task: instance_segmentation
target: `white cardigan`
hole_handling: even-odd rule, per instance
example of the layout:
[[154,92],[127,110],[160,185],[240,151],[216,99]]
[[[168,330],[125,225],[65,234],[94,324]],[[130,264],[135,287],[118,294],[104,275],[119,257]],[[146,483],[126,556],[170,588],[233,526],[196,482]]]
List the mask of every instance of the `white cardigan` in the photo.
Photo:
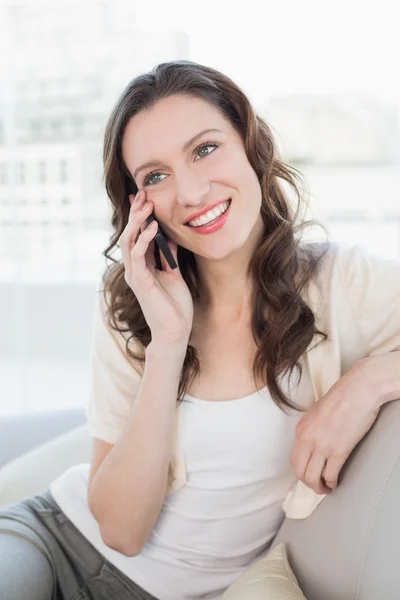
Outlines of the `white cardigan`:
[[[313,280],[308,287],[304,299],[314,312],[317,328],[328,335],[328,341],[321,341],[321,336],[315,335],[308,347],[306,354],[316,402],[323,397],[338,379],[360,358],[386,353],[400,348],[400,260],[384,258],[371,252],[361,245],[340,244],[331,242],[320,269],[318,278]],[[105,316],[105,306],[102,292],[98,290],[98,298],[96,302],[91,353],[91,386],[86,411],[91,435],[115,444],[123,431],[140,384],[142,373],[137,365],[125,352],[125,342],[130,333],[121,334],[108,327]],[[298,480],[285,498],[282,506],[286,516],[297,519],[307,517],[325,497],[316,493]],[[173,456],[170,466],[167,494],[182,487],[186,481],[185,460],[180,449],[179,432],[180,403],[176,409],[175,444]]]

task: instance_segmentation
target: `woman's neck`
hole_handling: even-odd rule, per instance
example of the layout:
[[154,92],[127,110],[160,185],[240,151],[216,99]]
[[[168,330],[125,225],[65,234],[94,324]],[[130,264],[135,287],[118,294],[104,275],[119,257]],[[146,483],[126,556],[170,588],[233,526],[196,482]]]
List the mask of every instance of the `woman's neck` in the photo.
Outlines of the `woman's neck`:
[[200,297],[198,301],[198,308],[202,313],[207,315],[214,320],[232,321],[247,318],[252,305],[252,294],[254,286],[248,273],[248,268],[252,257],[264,233],[264,226],[260,216],[245,244],[223,259],[213,260],[197,255],[196,260],[200,283]]
[[247,282],[239,282],[227,282],[225,286],[214,287],[212,296],[200,296],[200,299],[195,302],[194,307],[195,312],[200,320],[214,326],[223,326],[224,324],[247,323],[252,311],[252,304],[250,286]]

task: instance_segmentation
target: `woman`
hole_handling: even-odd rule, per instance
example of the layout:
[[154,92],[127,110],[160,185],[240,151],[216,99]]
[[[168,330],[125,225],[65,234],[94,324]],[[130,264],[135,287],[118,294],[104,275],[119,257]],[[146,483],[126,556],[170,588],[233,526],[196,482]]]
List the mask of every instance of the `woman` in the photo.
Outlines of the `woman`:
[[[348,375],[336,374],[341,392],[317,403],[323,410],[314,411],[317,375],[309,367],[308,352],[316,340],[328,357],[330,332],[317,329],[317,320],[328,312],[334,315],[330,282],[340,269],[349,293],[360,290],[358,279],[343,269],[355,258],[362,262],[364,257],[328,243],[304,243],[297,234],[309,224],[299,217],[306,205],[299,189],[300,175],[278,158],[270,127],[254,111],[244,93],[225,75],[187,60],[161,64],[130,83],[115,106],[105,131],[104,156],[105,185],[113,207],[113,236],[104,254],[114,262],[105,272],[96,310],[92,355],[92,386],[87,414],[93,440],[92,465],[76,465],[63,474],[45,492],[0,509],[0,589],[7,600],[110,598],[219,598],[254,560],[266,553],[284,517],[282,503],[298,481],[318,497],[318,502],[336,486],[334,464],[314,446],[306,448],[296,436],[306,410],[308,432],[315,417],[329,440],[328,412],[333,423],[339,396],[366,381],[361,365],[366,350],[355,344],[347,363]],[[353,413],[347,436],[347,455],[376,419],[377,405],[369,403],[356,423]],[[172,270],[161,254],[161,270],[156,268],[155,234],[161,226],[178,267]],[[381,259],[362,272],[393,274],[390,299],[399,290],[399,264]],[[320,290],[322,300],[311,305],[307,300],[310,289]],[[341,306],[341,316],[357,322],[357,316]],[[351,347],[348,322],[341,349]],[[119,244],[123,260],[112,259],[110,253]],[[147,226],[146,219],[153,213],[158,223]],[[400,324],[387,318],[392,331]],[[296,456],[290,456],[296,439]],[[299,376],[291,380],[295,366]]]

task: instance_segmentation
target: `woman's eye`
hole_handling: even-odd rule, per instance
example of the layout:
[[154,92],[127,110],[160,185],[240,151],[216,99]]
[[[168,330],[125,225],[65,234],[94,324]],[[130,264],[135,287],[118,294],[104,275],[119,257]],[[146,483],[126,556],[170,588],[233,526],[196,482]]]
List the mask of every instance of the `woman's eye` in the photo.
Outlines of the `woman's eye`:
[[[157,181],[152,183],[150,178],[158,176],[163,174],[159,172],[153,172],[149,174],[148,174],[145,179],[144,181],[144,185],[153,185],[159,181]],[[198,147],[198,148],[193,152],[198,155],[198,153],[202,150],[206,148],[214,148],[214,149],[218,147],[218,144],[214,143],[207,143]],[[198,157],[202,158],[212,153],[213,151],[209,152],[208,152],[202,156],[201,155]]]
[[[153,185],[155,184],[150,182],[151,178],[156,176],[158,175],[162,175],[162,173],[157,172],[153,172],[146,176],[145,180],[144,181],[144,185]],[[158,181],[154,182],[157,183],[157,182]]]
[[[195,150],[195,153],[197,153],[201,150],[205,148],[209,148],[211,147],[215,148],[218,147],[217,144],[213,143],[206,143],[199,147]],[[211,154],[211,152],[208,152],[203,156],[208,156],[206,155]]]

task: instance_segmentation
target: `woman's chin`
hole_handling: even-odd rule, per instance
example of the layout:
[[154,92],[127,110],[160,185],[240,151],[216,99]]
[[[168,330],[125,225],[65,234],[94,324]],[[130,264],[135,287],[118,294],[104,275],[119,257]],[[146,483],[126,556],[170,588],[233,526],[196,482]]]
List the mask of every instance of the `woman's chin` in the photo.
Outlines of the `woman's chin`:
[[198,244],[189,243],[187,239],[181,241],[177,241],[178,245],[184,248],[200,258],[206,259],[212,261],[221,261],[226,259],[240,250],[241,244],[232,245],[232,239],[226,240],[219,239],[212,242],[210,238],[212,236],[198,236],[202,238]]
[[225,249],[219,248],[214,251],[207,249],[207,251],[203,251],[198,249],[193,251],[196,255],[206,260],[219,262],[228,259],[232,255],[236,253],[238,249],[230,247]]

